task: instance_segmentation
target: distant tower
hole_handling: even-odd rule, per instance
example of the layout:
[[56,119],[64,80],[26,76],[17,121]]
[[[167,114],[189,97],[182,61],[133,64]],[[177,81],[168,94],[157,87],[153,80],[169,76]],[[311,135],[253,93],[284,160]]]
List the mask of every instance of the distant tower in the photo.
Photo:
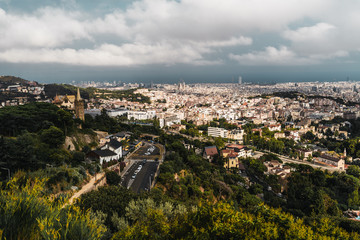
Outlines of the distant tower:
[[178,84],[178,90],[181,91],[185,90],[186,86],[185,81],[181,79],[180,80]]
[[84,115],[84,102],[80,95],[80,91],[78,87],[77,92],[76,98],[74,104],[75,102],[75,117],[78,118],[83,121],[85,120]]
[[240,75],[238,79],[238,84],[241,85],[242,83],[242,77]]

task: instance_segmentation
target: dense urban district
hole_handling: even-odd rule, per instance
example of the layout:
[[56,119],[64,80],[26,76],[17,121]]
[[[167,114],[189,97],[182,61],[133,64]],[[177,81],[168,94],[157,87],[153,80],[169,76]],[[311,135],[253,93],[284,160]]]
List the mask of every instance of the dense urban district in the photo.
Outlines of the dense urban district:
[[359,83],[350,81],[321,83],[317,82],[272,84],[268,85],[243,84],[240,77],[238,84],[187,84],[181,80],[178,84],[135,84],[86,82],[78,85],[52,84],[41,84],[10,76],[2,76],[0,80],[0,171],[1,184],[0,203],[0,239],[156,239],[359,239],[360,225],[360,104]]

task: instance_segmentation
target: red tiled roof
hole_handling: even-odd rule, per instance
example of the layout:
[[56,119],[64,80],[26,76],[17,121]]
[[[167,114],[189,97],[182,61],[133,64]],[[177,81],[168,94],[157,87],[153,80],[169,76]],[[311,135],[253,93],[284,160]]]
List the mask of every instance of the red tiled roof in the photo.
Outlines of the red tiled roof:
[[233,158],[238,156],[238,154],[234,152],[231,152],[228,156],[228,157],[232,157]]
[[226,145],[226,148],[236,148],[241,149],[245,147],[244,145],[234,144],[233,144]]
[[217,155],[218,153],[216,146],[212,146],[210,147],[206,147],[205,150],[206,155],[211,156]]
[[222,155],[223,154],[227,154],[226,153],[228,154],[232,152],[232,150],[230,149],[225,149],[221,150]]

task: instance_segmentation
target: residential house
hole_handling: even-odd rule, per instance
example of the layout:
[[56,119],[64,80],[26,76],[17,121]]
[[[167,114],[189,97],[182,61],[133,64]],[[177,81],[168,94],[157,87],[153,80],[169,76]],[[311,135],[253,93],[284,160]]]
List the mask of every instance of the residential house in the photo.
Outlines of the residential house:
[[121,158],[123,156],[122,145],[120,142],[113,138],[108,142],[106,142],[104,146],[103,146],[99,149],[92,151],[91,152],[87,154],[86,159],[91,160],[95,160],[100,162],[100,164],[113,160],[117,160]]
[[112,139],[102,147],[101,146],[101,150],[109,149],[110,150],[116,153],[118,157],[118,159],[122,157],[122,146],[121,142],[120,142],[115,139]]
[[253,156],[252,155],[252,150],[249,148],[243,145],[235,144],[229,144],[224,147],[227,149],[231,149],[236,153],[237,153],[239,158],[244,158]]
[[214,157],[218,155],[218,151],[216,146],[207,146],[209,147],[205,147],[203,155],[203,157],[211,162],[214,158]]
[[238,155],[233,149],[223,149],[220,154],[224,159],[225,160],[224,167],[228,169],[233,168],[237,168],[239,166],[239,162]]
[[86,155],[86,159],[89,160],[94,161],[99,161],[100,164],[104,164],[102,163],[107,162],[114,160],[118,160],[118,157],[116,153],[108,149],[103,149],[105,150],[98,149],[100,150],[95,150],[90,152]]

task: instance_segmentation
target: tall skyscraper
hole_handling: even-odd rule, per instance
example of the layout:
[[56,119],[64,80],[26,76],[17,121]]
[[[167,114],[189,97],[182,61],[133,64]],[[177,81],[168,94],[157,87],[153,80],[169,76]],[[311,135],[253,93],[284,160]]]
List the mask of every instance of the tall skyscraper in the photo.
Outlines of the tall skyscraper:
[[238,79],[238,84],[241,85],[242,83],[242,77],[240,75]]

